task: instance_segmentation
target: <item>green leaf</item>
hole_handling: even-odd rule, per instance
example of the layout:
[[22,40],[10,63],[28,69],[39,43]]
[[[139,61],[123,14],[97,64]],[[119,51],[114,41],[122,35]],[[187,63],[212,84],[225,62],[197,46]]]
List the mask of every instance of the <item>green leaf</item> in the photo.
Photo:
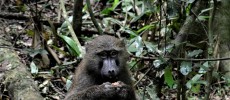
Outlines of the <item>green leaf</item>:
[[190,71],[191,73],[192,70],[192,63],[191,62],[187,62],[183,61],[181,64],[180,68],[180,72],[184,75],[188,75]]
[[66,42],[69,47],[69,50],[72,50],[69,52],[72,52],[74,56],[79,56],[81,52],[80,51],[78,47],[74,41],[74,40],[69,37],[68,37],[64,35],[59,35],[59,37],[60,37]]
[[171,67],[170,68],[169,66],[165,68],[164,72],[164,76],[166,84],[171,88],[172,88],[172,87],[175,82],[173,78]]
[[156,89],[153,87],[150,88],[148,85],[146,88],[147,92],[149,95],[151,99],[152,100],[156,100],[156,98],[158,98],[156,94],[157,94],[154,90]]
[[187,0],[187,3],[192,3],[196,0]]
[[106,8],[102,10],[101,13],[102,14],[106,15],[110,15],[113,10],[110,8]]
[[209,62],[207,60],[202,66],[201,64],[199,71],[197,72],[202,73],[204,74],[205,73],[209,70]]
[[128,63],[130,70],[132,68],[136,69],[138,66],[137,65],[137,61],[133,59],[131,59]]
[[195,93],[199,93],[200,91],[200,89],[201,85],[199,84],[194,84],[191,89],[192,92]]
[[136,16],[130,21],[131,23],[135,22],[141,18],[145,13],[141,13],[140,15]]
[[195,50],[191,52],[188,53],[188,57],[196,57],[201,53],[204,51],[200,49],[199,50]]
[[30,65],[31,73],[33,74],[37,74],[38,72],[38,68],[33,61],[32,61]]
[[143,31],[151,29],[155,27],[155,25],[147,25],[141,28],[137,31],[138,34]]
[[113,11],[119,4],[119,0],[114,0],[113,4],[111,8]]
[[159,45],[156,45],[151,42],[144,41],[145,44],[148,51],[149,52],[153,53],[156,52],[157,46]]
[[48,54],[48,52],[46,50],[42,49],[38,49],[34,50],[30,49],[27,51],[29,51],[29,55],[32,57],[34,57],[38,54]]
[[18,10],[22,11],[20,12],[25,12],[27,10],[28,6],[25,5],[27,4],[21,4],[17,6]]
[[127,29],[121,28],[122,31],[124,29],[124,31],[133,36],[137,36],[136,32],[131,30]]
[[208,50],[208,54],[213,54],[214,51],[213,48],[209,47]]
[[26,30],[25,30],[27,35],[31,37],[34,35],[34,30],[28,30],[30,29]]
[[155,68],[159,68],[162,63],[163,65],[163,62],[162,61],[157,59],[158,60],[154,60],[153,62],[153,66],[154,64]]
[[[130,5],[127,5],[126,6],[122,8],[122,10],[123,12],[128,12],[129,13],[128,11],[132,10],[133,7],[133,5],[130,4]],[[122,4],[122,5],[125,5],[125,4]],[[134,16],[132,16],[133,18]],[[130,12],[130,13],[132,13]],[[124,3],[124,2],[123,2]]]
[[[61,30],[66,29],[68,29],[68,26],[67,21],[64,21],[61,26],[61,28],[60,26]],[[72,22],[73,18],[73,16],[70,16],[68,19],[69,22]]]
[[116,7],[120,4],[119,0],[114,0],[112,7],[103,9],[101,12],[101,14],[108,15],[110,15],[111,12],[115,10]]
[[203,14],[204,13],[206,13],[213,9],[213,7],[209,7],[211,8],[208,8],[201,10],[201,13],[199,13],[199,16]]
[[138,35],[135,39],[135,42],[134,42],[136,46],[137,50],[138,49],[135,55],[138,56],[140,56],[141,55],[143,51],[143,47],[144,47],[142,42],[142,38],[139,36]]
[[161,50],[161,53],[158,51],[158,53],[162,54],[162,53],[169,52],[170,52],[174,49],[175,45],[171,44],[170,44],[166,46],[167,47],[163,49],[163,52]]
[[192,88],[193,84],[197,82],[201,77],[202,76],[204,75],[202,74],[196,74],[193,78],[186,83],[187,88],[190,89]]
[[72,81],[68,79],[67,79],[66,84],[66,88],[68,91],[70,87],[72,83]]
[[201,21],[205,21],[211,17],[209,16],[198,16],[198,19]]
[[119,25],[119,26],[123,27],[122,24],[122,22],[116,19],[109,17],[110,18],[105,18],[105,20],[107,20]]
[[135,38],[131,39],[130,39],[128,43],[128,51],[131,52],[136,52],[137,50],[137,49],[134,43],[135,42]]
[[202,81],[201,78],[207,71],[209,66],[208,60],[207,62],[203,63],[204,64],[199,66],[200,68],[198,72],[198,74],[196,74],[196,75],[192,77],[193,78],[189,80],[186,84],[187,88],[190,89],[191,89],[194,84],[199,84],[197,83],[201,84],[205,84],[206,86],[207,82],[206,81]]
[[140,36],[136,36],[136,37],[130,40],[130,43],[132,44],[129,44],[128,49],[130,52],[135,52],[136,57],[137,56],[139,56],[143,53],[143,49],[144,47],[142,42],[142,38]]

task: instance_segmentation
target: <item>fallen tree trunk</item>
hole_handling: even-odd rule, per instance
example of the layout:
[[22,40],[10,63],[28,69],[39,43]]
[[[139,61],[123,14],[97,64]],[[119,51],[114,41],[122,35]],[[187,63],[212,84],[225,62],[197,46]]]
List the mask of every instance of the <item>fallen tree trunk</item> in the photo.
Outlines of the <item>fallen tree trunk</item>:
[[[1,83],[3,83],[6,87],[7,89],[11,100],[43,100],[43,98],[40,94],[38,90],[38,88],[33,79],[30,72],[28,70],[27,66],[21,62],[15,50],[10,47],[12,45],[7,41],[3,40],[3,38],[0,38],[0,77]],[[3,48],[3,46],[6,46],[6,45],[8,46]]]

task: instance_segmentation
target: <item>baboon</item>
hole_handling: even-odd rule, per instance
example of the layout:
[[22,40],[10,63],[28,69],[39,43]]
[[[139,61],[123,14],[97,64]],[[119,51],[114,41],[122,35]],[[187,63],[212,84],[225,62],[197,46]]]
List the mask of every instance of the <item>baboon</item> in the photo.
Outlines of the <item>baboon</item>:
[[65,98],[65,100],[136,100],[136,98],[134,90],[132,86],[132,82],[127,67],[128,54],[126,50],[124,41],[109,35],[103,35],[97,37],[84,46],[86,47],[86,53],[83,59],[79,65],[76,70],[75,75],[73,78],[73,82]]

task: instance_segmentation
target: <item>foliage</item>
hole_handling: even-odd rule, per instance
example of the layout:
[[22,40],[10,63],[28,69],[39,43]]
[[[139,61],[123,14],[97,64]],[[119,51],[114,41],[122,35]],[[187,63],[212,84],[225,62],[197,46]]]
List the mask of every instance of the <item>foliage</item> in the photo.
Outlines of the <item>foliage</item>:
[[[211,17],[210,13],[213,9],[213,2],[206,2],[212,7],[206,7],[194,16],[196,17],[192,27],[189,30],[185,41],[177,43],[175,39],[182,29],[187,17],[188,17],[194,14],[193,8],[197,0],[92,0],[93,12],[96,17],[98,22],[103,29],[104,33],[115,34],[120,38],[126,38],[128,52],[132,56],[128,64],[135,82],[135,86],[141,99],[146,100],[154,100],[162,93],[161,98],[170,99],[177,98],[174,96],[180,90],[185,90],[185,92],[176,95],[187,95],[187,99],[202,98],[206,95],[201,93],[210,85],[224,80],[224,84],[218,84],[218,86],[228,87],[230,84],[229,78],[223,76],[223,73],[214,67],[212,66],[217,66],[218,62],[206,60],[203,58],[215,58],[218,54],[217,47],[208,45],[211,39],[215,39],[213,45],[219,45],[218,35],[214,34],[209,37],[207,29],[209,21]],[[60,10],[62,13],[67,12],[66,14],[58,17],[62,20],[61,25],[56,29],[49,28],[44,31],[51,30],[55,30],[49,33],[46,39],[44,34],[49,32],[41,32],[43,41],[46,47],[35,50],[28,50],[28,53],[32,59],[30,63],[30,70],[34,77],[42,77],[44,79],[39,88],[46,94],[47,84],[52,84],[53,80],[49,79],[51,75],[58,77],[63,81],[56,84],[65,90],[68,90],[71,84],[72,73],[74,69],[73,64],[76,66],[84,54],[84,47],[80,46],[85,44],[86,40],[89,40],[97,34],[85,33],[81,34],[76,38],[83,40],[78,43],[72,34],[71,29],[72,15],[68,12],[73,10],[68,8],[66,12],[63,4]],[[52,54],[52,57],[49,56],[50,59],[55,59],[57,63],[61,58],[62,62],[55,65],[48,69],[44,69],[35,61],[37,56],[43,54]],[[85,5],[84,4],[83,14],[83,28],[89,31],[93,31],[90,29],[95,29],[90,19],[90,16]],[[17,0],[17,9],[22,12],[26,12],[27,8],[26,4],[23,4],[21,0]],[[32,37],[37,32],[29,29],[26,32],[28,37]],[[175,55],[172,54],[178,46],[181,46],[179,52]],[[210,82],[207,78],[214,76],[216,79]],[[223,39],[228,39],[230,34],[225,34]],[[68,5],[67,1],[61,0],[64,4]],[[41,7],[49,7],[50,5],[45,4]],[[198,27],[194,23],[198,23]],[[211,76],[207,75],[211,72]]]

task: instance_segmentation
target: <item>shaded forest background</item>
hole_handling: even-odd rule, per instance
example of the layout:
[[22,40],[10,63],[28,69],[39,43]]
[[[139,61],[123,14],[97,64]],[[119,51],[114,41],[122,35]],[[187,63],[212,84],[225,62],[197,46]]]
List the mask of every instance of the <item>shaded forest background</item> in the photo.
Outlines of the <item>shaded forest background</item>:
[[79,63],[84,55],[84,43],[99,35],[106,34],[125,39],[130,57],[128,64],[131,72],[135,88],[140,100],[169,100],[173,99],[180,100],[197,100],[202,99],[207,100],[211,99],[222,100],[226,100],[230,99],[230,14],[228,10],[230,6],[230,0],[84,0],[0,0],[0,83],[0,94],[1,100],[40,100],[44,99],[49,100],[58,100],[63,99],[71,83],[73,73],[75,68]]

